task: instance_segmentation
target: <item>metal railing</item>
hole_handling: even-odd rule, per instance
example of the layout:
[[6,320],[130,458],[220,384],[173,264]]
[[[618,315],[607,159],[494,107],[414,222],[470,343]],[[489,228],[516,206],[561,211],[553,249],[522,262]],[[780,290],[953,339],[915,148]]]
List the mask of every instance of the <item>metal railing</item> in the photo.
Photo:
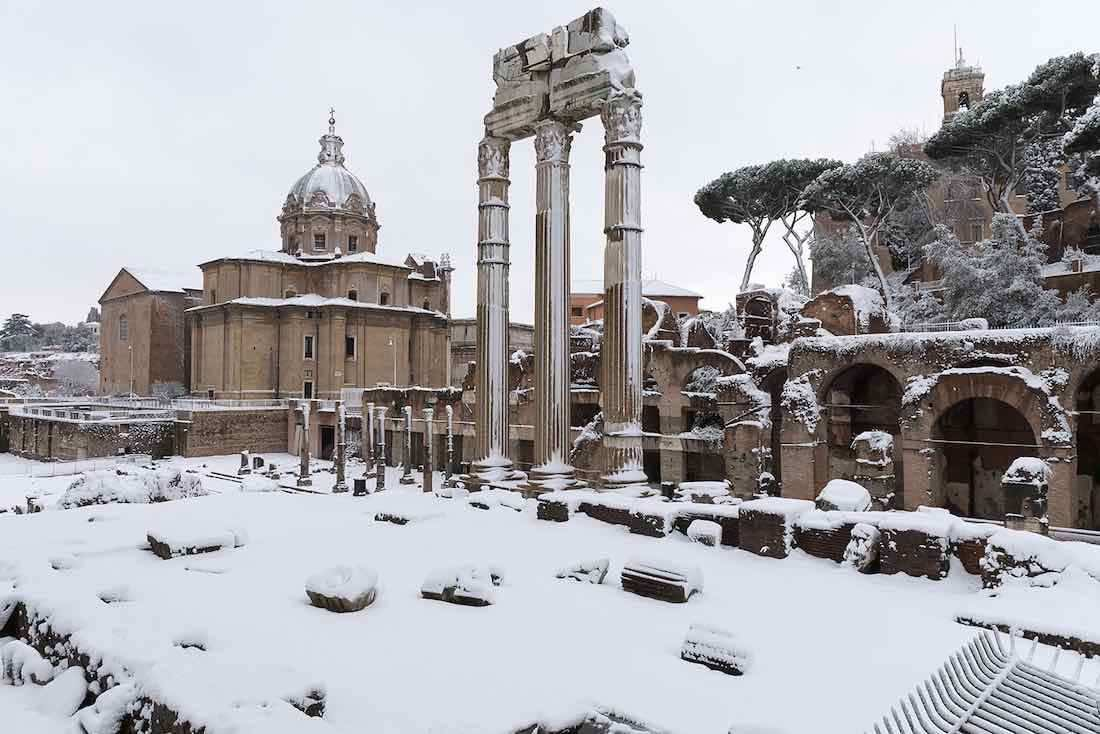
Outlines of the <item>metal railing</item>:
[[966,319],[957,321],[905,324],[902,329],[903,332],[921,332],[925,333],[936,332],[977,331],[985,330],[1000,331],[1004,330],[1071,327],[1100,326],[1100,321],[1094,320],[1072,321],[1061,321],[1045,325],[1032,324],[1023,326],[989,326],[987,322],[983,325],[979,323],[985,319]]

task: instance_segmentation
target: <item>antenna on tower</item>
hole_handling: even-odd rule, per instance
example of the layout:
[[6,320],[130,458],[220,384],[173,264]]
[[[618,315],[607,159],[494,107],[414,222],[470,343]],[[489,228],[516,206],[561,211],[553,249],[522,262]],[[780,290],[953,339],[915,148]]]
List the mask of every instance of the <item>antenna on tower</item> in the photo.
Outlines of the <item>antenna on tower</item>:
[[953,48],[954,62],[956,66],[958,66],[959,60],[959,53],[957,35],[957,24],[953,24]]

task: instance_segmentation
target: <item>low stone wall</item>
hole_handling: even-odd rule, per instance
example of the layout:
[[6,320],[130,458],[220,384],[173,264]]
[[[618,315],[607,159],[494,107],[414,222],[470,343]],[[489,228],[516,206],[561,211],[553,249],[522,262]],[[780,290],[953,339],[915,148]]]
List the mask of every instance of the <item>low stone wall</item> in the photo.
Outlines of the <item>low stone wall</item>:
[[286,409],[264,409],[248,410],[226,409],[185,412],[178,413],[176,427],[176,439],[177,453],[187,457],[195,457],[237,453],[246,449],[255,453],[288,452],[288,421],[290,412]]
[[127,423],[107,422],[77,422],[52,420],[29,416],[9,416],[9,449],[11,453],[38,460],[74,461],[93,458],[110,457],[123,453],[148,454],[156,458],[175,454],[175,434],[171,420]]

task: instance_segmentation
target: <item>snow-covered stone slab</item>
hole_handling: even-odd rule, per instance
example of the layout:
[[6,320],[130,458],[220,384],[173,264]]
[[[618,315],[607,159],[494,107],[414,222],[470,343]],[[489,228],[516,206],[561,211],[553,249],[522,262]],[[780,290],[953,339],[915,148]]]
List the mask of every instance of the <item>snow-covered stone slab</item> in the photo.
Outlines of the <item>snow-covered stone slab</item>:
[[243,546],[247,541],[246,533],[239,529],[208,529],[184,526],[160,528],[148,531],[147,537],[151,550],[159,557],[166,560],[176,557],[216,551],[225,548],[233,548]]
[[601,584],[606,576],[609,566],[609,559],[602,558],[596,560],[584,562],[559,570],[555,577],[559,579],[566,579],[595,584]]
[[703,582],[701,570],[696,566],[672,563],[673,562],[633,558],[624,566],[621,576],[622,589],[640,595],[671,602],[682,603],[688,601],[693,594],[702,590]]
[[679,511],[675,504],[656,499],[636,500],[630,512],[629,528],[632,533],[655,537],[665,537],[672,532],[675,519],[678,515]]
[[887,574],[904,573],[911,576],[940,580],[947,576],[950,566],[950,535],[955,519],[945,510],[938,508],[920,508],[917,512],[898,511],[883,513],[877,517],[881,535],[879,572]]
[[719,505],[702,503],[676,503],[677,515],[674,521],[674,529],[686,535],[689,527],[696,520],[703,520],[717,523],[722,529],[720,543],[728,547],[738,547],[739,541],[739,525],[740,501],[736,503]]
[[721,628],[699,624],[693,624],[689,628],[681,648],[681,658],[686,661],[700,664],[712,669],[731,675],[740,676],[748,670],[751,663],[751,653],[745,646],[737,641],[733,634]]
[[330,611],[343,613],[359,611],[373,603],[377,594],[377,573],[371,569],[361,566],[339,565],[320,572],[309,577],[306,582],[306,593],[313,605]]
[[812,501],[786,498],[770,497],[743,502],[740,506],[739,547],[759,555],[775,558],[785,558],[795,546],[794,527],[798,517],[815,509]]
[[693,482],[680,482],[675,491],[676,500],[700,503],[712,503],[723,498],[729,497],[731,493],[731,488],[728,481],[697,481]]
[[35,648],[20,640],[6,642],[0,650],[0,683],[18,686],[28,684],[45,685],[53,679],[55,672],[54,668]]
[[688,526],[686,534],[691,541],[712,547],[719,545],[722,537],[722,527],[717,522],[700,519],[696,519]]
[[421,587],[421,595],[425,598],[439,600],[462,605],[475,606],[488,606],[495,601],[495,587],[502,583],[503,575],[499,570],[482,565],[469,564],[435,571],[428,576]]
[[981,563],[986,551],[988,538],[998,531],[1002,529],[1001,524],[966,522],[958,519],[951,527],[950,534],[950,539],[952,551],[959,559],[962,566],[968,573],[975,575],[982,575],[983,571]]
[[466,499],[467,503],[472,507],[479,509],[487,510],[499,507],[503,507],[517,511],[522,511],[525,506],[525,499],[518,492],[497,488],[485,488],[479,491],[471,493]]
[[656,726],[644,720],[615,709],[602,706],[574,706],[555,712],[542,714],[536,721],[514,728],[513,734],[672,734],[667,730]]
[[1038,577],[1050,577],[1063,571],[1072,561],[1065,545],[1048,537],[1029,532],[1001,528],[987,537],[985,552],[981,562],[983,586],[988,589],[998,588],[1009,579],[1034,579]]

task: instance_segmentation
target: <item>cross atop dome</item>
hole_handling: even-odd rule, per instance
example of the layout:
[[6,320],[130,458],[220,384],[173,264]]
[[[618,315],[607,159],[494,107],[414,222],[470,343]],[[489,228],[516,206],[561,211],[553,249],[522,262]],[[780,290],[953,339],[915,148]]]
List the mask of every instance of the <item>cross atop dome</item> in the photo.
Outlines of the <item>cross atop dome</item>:
[[342,152],[343,140],[335,134],[335,112],[334,108],[330,107],[330,112],[328,132],[319,139],[321,150],[318,155],[318,161],[322,164],[331,164],[342,165],[345,159]]

